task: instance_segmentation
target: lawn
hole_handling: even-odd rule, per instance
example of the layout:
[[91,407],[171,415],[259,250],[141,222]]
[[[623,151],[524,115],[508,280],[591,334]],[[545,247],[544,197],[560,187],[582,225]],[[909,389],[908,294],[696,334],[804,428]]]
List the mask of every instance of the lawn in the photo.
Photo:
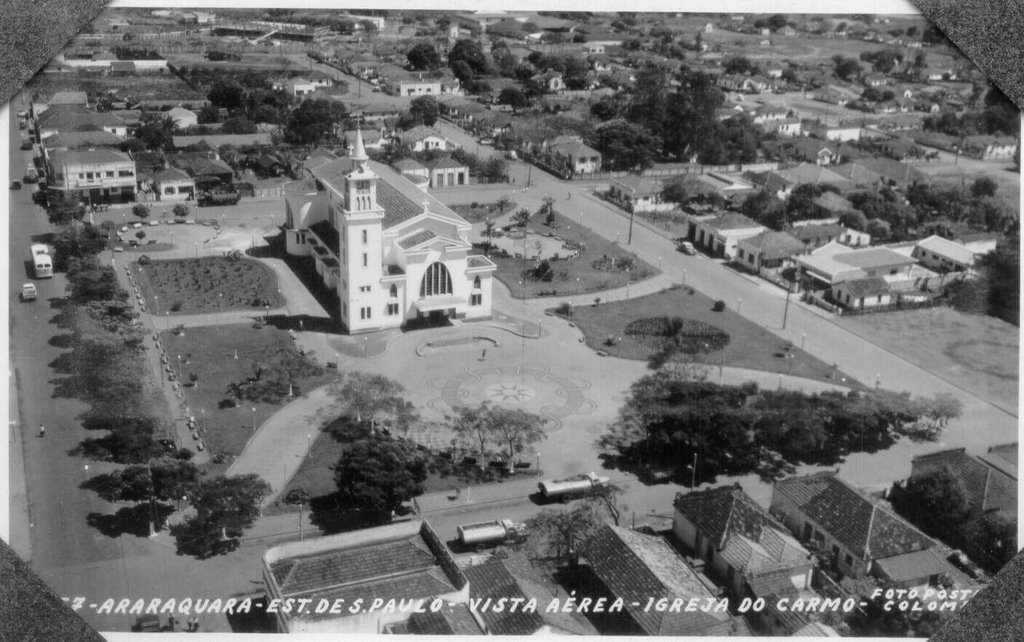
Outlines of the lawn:
[[[514,298],[565,295],[602,291],[625,286],[629,282],[636,282],[657,274],[658,270],[641,260],[634,254],[621,248],[618,244],[592,232],[576,219],[571,219],[556,212],[553,226],[544,225],[544,216],[534,215],[526,226],[537,235],[552,235],[572,244],[581,245],[583,250],[574,258],[550,260],[551,281],[528,278],[521,284],[523,271],[534,267],[534,260],[492,251],[489,256],[497,266],[496,277],[506,285]],[[533,244],[527,236],[527,254],[534,253]]]
[[838,323],[878,345],[970,392],[1016,413],[1019,376],[1019,328],[993,317],[967,314],[947,307],[836,318]]
[[723,364],[727,366],[787,374],[826,381],[834,381],[837,376],[846,378],[846,385],[857,386],[857,382],[795,346],[791,346],[766,330],[728,309],[720,312],[712,311],[714,300],[690,288],[676,287],[658,293],[619,302],[573,307],[571,319],[585,335],[586,343],[593,349],[618,357],[637,360],[646,360],[657,351],[649,341],[626,334],[626,328],[633,320],[655,317],[678,317],[702,322],[726,332],[730,337],[726,348],[693,357],[697,361],[713,365]]
[[486,219],[499,216],[510,211],[515,211],[516,203],[513,203],[503,211],[499,211],[497,202],[489,203],[458,204],[447,206],[453,211],[463,218],[472,223],[485,221]]
[[[290,491],[301,489],[311,497],[324,499],[338,490],[334,480],[334,466],[342,457],[349,444],[367,435],[365,429],[356,429],[347,418],[338,418],[323,429],[314,440],[310,451],[298,470],[279,497],[276,507],[270,513],[296,511],[297,507],[287,505],[284,501]],[[424,483],[424,493],[449,491],[455,488],[517,478],[509,477],[502,472],[489,468],[482,471],[477,467],[469,467],[456,471],[451,460],[440,456],[436,451],[423,451],[430,461],[428,465],[428,476]],[[537,474],[533,468],[518,474],[532,477]]]
[[273,310],[285,304],[274,271],[252,259],[234,259],[226,257],[204,257],[199,259],[155,260],[141,266],[140,286],[150,309],[154,314],[194,314],[246,309],[261,309],[266,304]]
[[161,333],[161,341],[170,360],[169,366],[176,374],[179,368],[177,356],[181,356],[181,372],[186,383],[192,373],[198,376],[196,386],[184,386],[186,400],[193,415],[201,426],[205,443],[212,454],[238,455],[253,433],[253,423],[258,426],[283,407],[288,401],[286,387],[278,393],[268,392],[253,400],[243,399],[237,408],[224,405],[228,384],[241,383],[254,376],[257,361],[269,372],[286,370],[293,375],[292,393],[297,396],[337,378],[335,373],[309,361],[298,353],[288,332],[267,326],[257,329],[247,325],[188,327],[182,335],[165,332]]

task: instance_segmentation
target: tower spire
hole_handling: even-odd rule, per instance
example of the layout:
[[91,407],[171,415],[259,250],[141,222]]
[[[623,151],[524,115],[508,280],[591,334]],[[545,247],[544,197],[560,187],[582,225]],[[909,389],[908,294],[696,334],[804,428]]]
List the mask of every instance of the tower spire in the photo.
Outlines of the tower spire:
[[368,160],[361,132],[357,124],[356,137],[352,159],[360,163],[361,166],[365,166],[366,161]]

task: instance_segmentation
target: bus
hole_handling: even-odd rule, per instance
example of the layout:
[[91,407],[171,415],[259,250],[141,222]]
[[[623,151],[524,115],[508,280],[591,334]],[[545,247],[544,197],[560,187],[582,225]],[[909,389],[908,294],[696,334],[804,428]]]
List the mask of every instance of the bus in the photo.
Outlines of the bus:
[[48,245],[42,244],[36,244],[31,246],[31,254],[35,276],[37,278],[51,278],[53,275],[53,263]]

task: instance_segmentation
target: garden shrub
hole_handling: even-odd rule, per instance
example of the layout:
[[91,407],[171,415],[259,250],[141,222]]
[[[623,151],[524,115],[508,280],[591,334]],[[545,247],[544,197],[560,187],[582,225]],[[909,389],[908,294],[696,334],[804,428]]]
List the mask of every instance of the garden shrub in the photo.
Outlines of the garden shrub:
[[719,312],[724,311],[726,307],[725,300],[716,300],[712,307],[712,311]]

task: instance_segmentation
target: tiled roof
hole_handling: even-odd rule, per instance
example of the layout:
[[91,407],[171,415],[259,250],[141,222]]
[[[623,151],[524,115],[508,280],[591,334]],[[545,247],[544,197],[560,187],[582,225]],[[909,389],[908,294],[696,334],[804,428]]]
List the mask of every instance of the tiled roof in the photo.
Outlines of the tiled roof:
[[82,164],[105,164],[110,163],[133,162],[127,154],[110,148],[99,148],[101,149],[76,150],[60,152],[56,152],[51,155],[51,162],[54,167],[62,166],[65,164],[71,165]]
[[402,248],[407,250],[435,237],[435,234],[429,230],[422,230],[414,234],[399,241],[399,244]]
[[435,130],[429,127],[422,125],[418,125],[414,127],[398,134],[398,137],[404,142],[416,142],[424,139],[428,137],[434,137],[444,139],[445,137]]
[[696,493],[677,494],[674,503],[675,509],[695,526],[698,531],[718,548],[722,547],[730,533],[737,532],[755,538],[759,536],[763,527],[768,524],[776,524],[774,520],[741,489],[737,486],[727,486]]
[[483,635],[481,629],[465,604],[454,604],[447,608],[443,608],[437,611],[427,609],[421,613],[413,613],[408,622],[408,630],[410,634],[425,635]]
[[846,212],[854,209],[851,202],[847,199],[831,191],[826,191],[813,201],[816,205],[832,212]]
[[887,248],[869,248],[848,252],[838,253],[832,256],[835,261],[858,268],[869,269],[873,267],[910,264],[914,262],[910,257],[905,256]]
[[833,240],[844,232],[845,228],[841,225],[837,224],[810,224],[795,226],[790,230],[790,234],[804,242],[810,241],[827,240]]
[[995,509],[1016,511],[1017,505],[1016,480],[998,468],[992,466],[981,458],[967,453],[963,447],[915,457],[912,461],[911,479],[927,472],[944,469],[959,481],[967,495],[969,506],[975,510],[983,510]]
[[393,163],[393,167],[400,172],[412,170],[418,170],[425,169],[424,165],[423,165],[414,159],[408,158],[403,158]]
[[230,145],[238,147],[256,145],[269,145],[273,142],[269,133],[254,133],[252,134],[219,134],[172,136],[172,142],[175,148],[184,148],[204,143],[213,148],[219,148],[226,145]]
[[464,169],[468,167],[464,164],[459,162],[448,156],[443,156],[425,162],[423,165],[429,169],[433,170],[442,169],[448,169],[450,168],[457,169],[461,168]]
[[933,549],[928,549],[891,557],[884,559],[876,560],[876,564],[890,579],[899,582],[924,579],[934,575],[941,575],[951,570],[952,566]]
[[798,508],[848,549],[864,559],[879,559],[932,547],[934,542],[901,518],[877,504],[858,490],[836,477],[833,471],[825,471],[816,474],[785,479],[776,483],[775,490],[792,500]]
[[869,277],[867,278],[857,279],[843,282],[842,287],[847,291],[852,298],[857,299],[889,293],[890,289],[888,282],[883,277]]
[[612,182],[620,185],[635,193],[636,196],[641,197],[650,196],[658,194],[662,191],[663,187],[662,181],[652,178],[635,174],[631,174],[618,178],[612,179]]
[[[502,562],[498,560],[464,569],[464,573],[469,580],[471,598],[491,599],[526,597],[515,579]],[[491,635],[530,635],[537,632],[545,623],[537,612],[525,612],[521,609],[498,612],[493,609],[485,609],[478,613]]]
[[175,168],[167,168],[159,171],[153,176],[154,181],[158,183],[173,181],[184,181],[191,180],[190,176],[182,170]]
[[[355,600],[361,598],[368,603],[378,598],[385,600],[416,599],[427,599],[454,591],[455,587],[439,566],[407,573],[397,577],[389,577],[330,587],[294,594],[308,596],[315,595],[317,600],[324,599],[331,603],[341,599],[343,604],[351,605]],[[292,617],[314,620],[339,617],[339,615],[326,612],[317,615],[311,609]],[[343,609],[341,617],[349,615],[348,609]],[[345,575],[340,575],[337,579],[343,579]]]
[[833,171],[847,178],[857,185],[871,185],[876,183],[882,179],[881,174],[868,168],[859,162],[851,162],[832,167]]
[[793,168],[777,170],[776,174],[787,180],[799,185],[806,184],[828,184],[840,186],[852,186],[849,179],[831,170],[819,165],[813,164],[805,164]]
[[76,131],[84,128],[121,127],[125,125],[124,121],[118,116],[112,113],[91,111],[80,105],[66,105],[57,107],[52,107],[38,117],[37,128],[43,130]]
[[586,542],[585,555],[594,572],[613,595],[624,600],[626,610],[648,635],[690,635],[699,634],[718,624],[729,620],[729,616],[723,613],[687,612],[674,613],[643,610],[648,598],[704,598],[712,596],[674,549],[661,536],[653,536],[606,524]]
[[980,456],[983,461],[1003,472],[1014,480],[1018,479],[1017,467],[1018,465],[1018,442],[1011,443],[990,447],[986,453]]
[[917,246],[961,264],[969,266],[973,264],[975,256],[974,252],[960,244],[936,235],[933,235],[918,241]]
[[751,219],[741,214],[731,213],[727,214],[723,214],[707,221],[707,226],[720,230],[731,230],[764,227]]
[[69,149],[87,147],[115,146],[123,142],[122,138],[110,132],[100,130],[98,131],[64,131],[58,134],[42,139],[42,145],[49,149],[65,148]]
[[421,537],[416,537],[349,549],[333,550],[302,557],[287,558],[271,567],[283,595],[305,592],[335,585],[359,583],[401,574],[420,572],[434,567],[436,560]]
[[740,240],[740,245],[757,249],[761,256],[762,260],[773,260],[786,258],[806,250],[804,243],[788,232],[766,231],[752,237]]

